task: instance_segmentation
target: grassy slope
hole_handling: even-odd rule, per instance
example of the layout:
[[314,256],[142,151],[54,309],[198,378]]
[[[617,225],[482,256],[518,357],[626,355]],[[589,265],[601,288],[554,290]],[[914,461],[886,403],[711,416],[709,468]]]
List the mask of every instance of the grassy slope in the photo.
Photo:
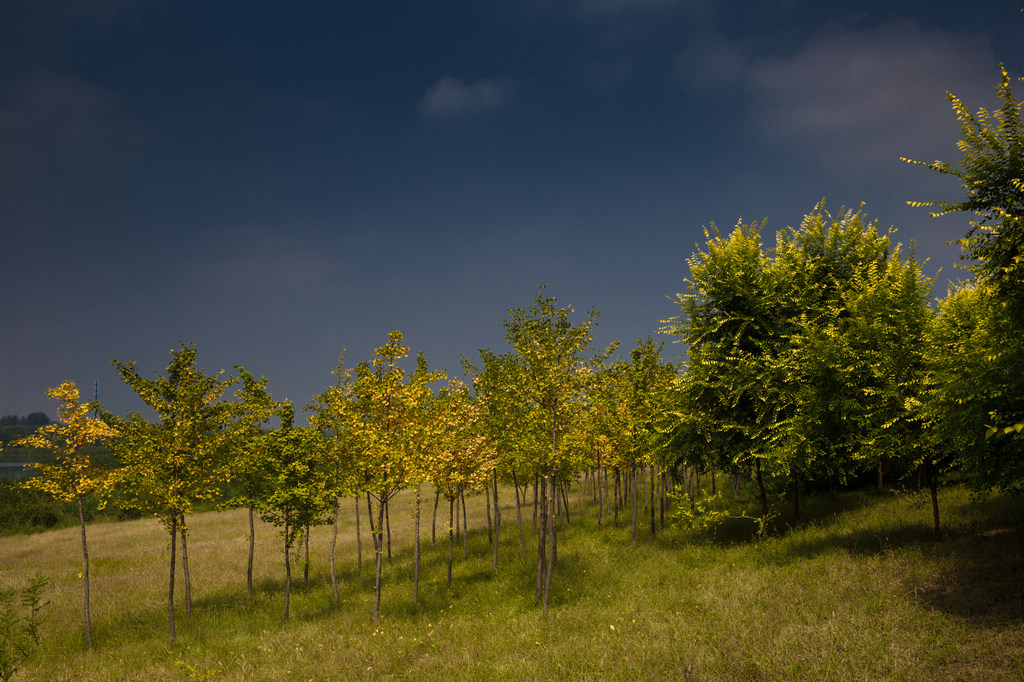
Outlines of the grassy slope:
[[960,488],[941,494],[948,539],[939,545],[930,540],[930,508],[922,496],[849,493],[835,504],[809,497],[804,525],[757,544],[743,538],[745,527],[726,528],[713,537],[673,529],[630,546],[628,527],[596,529],[593,507],[581,523],[576,494],[571,499],[573,516],[553,580],[551,610],[545,619],[533,601],[534,559],[520,551],[513,499],[503,498],[503,533],[498,576],[491,573],[482,495],[470,500],[470,559],[463,562],[457,549],[452,590],[445,588],[446,536],[430,548],[429,504],[425,504],[423,573],[418,606],[411,603],[411,494],[402,495],[391,512],[395,557],[386,567],[381,622],[372,621],[373,567],[363,508],[363,570],[356,574],[353,502],[345,504],[338,554],[342,607],[334,610],[326,564],[330,527],[314,529],[310,586],[302,589],[300,564],[290,623],[283,623],[283,559],[273,527],[257,526],[257,595],[251,601],[244,592],[248,528],[243,511],[201,514],[190,522],[194,614],[185,621],[179,572],[178,643],[167,646],[167,537],[154,519],[89,526],[95,653],[83,652],[79,542],[77,528],[0,539],[0,587],[22,586],[34,572],[51,577],[41,648],[19,679],[75,680],[300,679],[796,679],[1019,679],[1024,662],[1024,503],[1002,499],[973,504]]

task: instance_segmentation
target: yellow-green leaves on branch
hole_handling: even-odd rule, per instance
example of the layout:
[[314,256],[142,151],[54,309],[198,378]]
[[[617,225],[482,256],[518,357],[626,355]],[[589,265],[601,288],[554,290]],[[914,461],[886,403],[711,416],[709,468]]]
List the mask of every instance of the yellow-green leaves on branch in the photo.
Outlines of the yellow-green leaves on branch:
[[130,413],[125,420],[106,413],[103,418],[118,429],[120,437],[112,441],[112,448],[122,465],[116,476],[125,504],[156,515],[168,529],[171,545],[171,559],[168,601],[171,640],[175,639],[174,584],[177,533],[181,532],[186,614],[191,611],[191,589],[188,565],[186,516],[192,513],[196,501],[216,499],[230,476],[230,428],[236,409],[223,398],[236,380],[221,373],[209,376],[195,365],[196,346],[184,345],[172,352],[165,376],[146,379],[139,374],[136,363],[112,362],[124,381],[158,417],[159,421],[151,424],[137,413]]
[[39,475],[28,480],[25,485],[45,492],[62,501],[76,501],[78,505],[83,556],[84,598],[84,613],[86,644],[89,649],[93,647],[90,622],[89,565],[83,504],[84,498],[104,489],[109,483],[109,474],[94,467],[88,454],[83,451],[84,446],[115,436],[117,432],[100,420],[88,416],[89,405],[79,403],[79,391],[73,381],[66,381],[59,386],[48,390],[48,398],[59,400],[58,422],[41,427],[32,435],[15,441],[12,445],[48,449],[56,454],[55,463],[49,465],[33,464]]
[[[613,352],[614,347],[602,354],[590,355],[594,328],[599,312],[591,310],[586,321],[575,325],[570,319],[572,307],[558,308],[556,299],[547,295],[542,285],[533,303],[526,309],[511,309],[505,323],[505,339],[514,349],[524,370],[521,386],[522,396],[530,404],[537,418],[536,423],[546,436],[548,446],[535,453],[536,469],[543,483],[540,499],[541,525],[538,542],[536,597],[543,600],[546,612],[552,571],[557,551],[557,540],[554,531],[556,474],[566,475],[566,450],[560,447],[560,436],[565,431],[580,408],[580,403],[597,365]],[[549,536],[551,543],[550,556],[545,548]],[[552,510],[548,509],[550,498]]]

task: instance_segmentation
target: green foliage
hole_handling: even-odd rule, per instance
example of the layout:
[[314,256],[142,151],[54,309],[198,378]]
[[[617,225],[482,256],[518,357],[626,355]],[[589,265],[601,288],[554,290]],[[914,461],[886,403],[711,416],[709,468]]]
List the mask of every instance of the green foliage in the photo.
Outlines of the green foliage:
[[[952,290],[933,333],[937,344],[931,355],[930,394],[923,412],[937,433],[937,440],[959,454],[962,463],[975,477],[975,486],[981,489],[996,487],[1015,492],[1024,491],[1024,467],[1020,464],[1024,446],[1024,401],[1021,397],[1024,348],[1019,332],[1024,325],[1024,121],[1021,116],[1021,102],[1013,96],[1010,77],[1003,66],[996,92],[1003,104],[993,112],[981,107],[975,114],[954,94],[947,94],[959,121],[962,138],[956,145],[963,154],[957,169],[942,161],[930,163],[902,159],[958,179],[967,197],[960,201],[907,202],[911,205],[935,208],[934,215],[969,211],[977,216],[964,238],[958,241],[978,280],[973,289]],[[974,312],[965,305],[969,298],[975,304]]]
[[1024,304],[1024,121],[1021,117],[1021,102],[1013,96],[1010,77],[1005,68],[1001,66],[1001,80],[995,89],[1002,102],[1000,108],[991,112],[981,107],[975,115],[954,93],[947,94],[959,121],[962,138],[956,145],[963,154],[957,169],[945,162],[926,163],[903,158],[907,162],[958,178],[966,194],[963,201],[910,201],[911,206],[934,207],[933,217],[955,212],[972,212],[981,218],[972,222],[970,230],[959,243],[979,278],[991,282],[998,298],[1011,303],[1019,316]]
[[739,224],[729,236],[722,236],[712,224],[706,246],[689,259],[691,275],[676,300],[682,313],[663,328],[688,345],[689,362],[675,389],[679,399],[663,428],[669,447],[691,467],[755,471],[761,494],[762,516],[770,513],[764,476],[847,478],[882,458],[900,458],[907,470],[922,457],[919,419],[914,411],[923,370],[923,335],[931,315],[928,305],[931,283],[914,257],[905,258],[891,231],[883,234],[858,211],[843,211],[833,217],[821,203],[805,218],[799,229],[780,231],[772,251],[761,247],[761,233],[766,223]]
[[29,580],[29,584],[21,590],[19,602],[15,605],[15,589],[0,589],[0,680],[8,681],[33,654],[40,644],[40,612],[49,602],[42,602],[42,592],[50,580],[37,575]]
[[237,410],[223,399],[236,378],[208,375],[195,365],[196,347],[183,345],[172,352],[165,376],[146,379],[139,374],[136,363],[112,362],[124,381],[158,417],[158,423],[151,423],[136,412],[130,412],[126,418],[119,418],[105,411],[104,417],[120,434],[110,444],[121,466],[115,473],[118,500],[125,506],[154,514],[169,527],[182,517],[192,513],[197,502],[216,500],[230,477],[231,461],[228,457],[232,433],[229,429]]

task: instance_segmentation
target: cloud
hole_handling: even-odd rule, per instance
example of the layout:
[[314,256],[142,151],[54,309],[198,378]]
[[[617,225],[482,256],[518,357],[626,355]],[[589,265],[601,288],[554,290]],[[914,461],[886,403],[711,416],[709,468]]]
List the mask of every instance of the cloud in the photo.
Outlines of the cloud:
[[874,159],[927,154],[936,149],[948,149],[957,124],[944,97],[948,90],[960,95],[972,108],[990,103],[997,74],[994,57],[983,35],[968,36],[936,30],[927,30],[906,22],[874,28],[817,35],[795,55],[752,61],[742,76],[745,86],[753,92],[757,124],[771,138],[808,147],[823,157],[864,162]]
[[515,87],[508,80],[481,79],[468,84],[461,79],[446,75],[441,77],[428,89],[418,104],[418,109],[422,115],[435,120],[456,121],[468,119],[504,106],[513,98]]

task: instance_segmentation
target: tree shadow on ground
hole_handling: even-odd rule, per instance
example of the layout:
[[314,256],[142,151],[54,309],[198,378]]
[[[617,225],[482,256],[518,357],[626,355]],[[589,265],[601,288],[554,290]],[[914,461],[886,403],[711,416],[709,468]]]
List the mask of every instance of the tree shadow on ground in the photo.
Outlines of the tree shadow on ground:
[[[943,541],[935,541],[933,525],[928,521],[873,516],[860,527],[846,528],[840,523],[817,522],[821,532],[814,532],[806,526],[803,533],[794,529],[770,549],[770,560],[781,562],[810,558],[836,551],[865,555],[911,551],[935,568],[933,575],[923,583],[907,579],[906,589],[928,606],[979,627],[1024,625],[1024,501],[1002,496],[982,500],[947,503],[940,508],[943,518]],[[908,496],[906,507],[909,511],[926,503],[918,496]]]

